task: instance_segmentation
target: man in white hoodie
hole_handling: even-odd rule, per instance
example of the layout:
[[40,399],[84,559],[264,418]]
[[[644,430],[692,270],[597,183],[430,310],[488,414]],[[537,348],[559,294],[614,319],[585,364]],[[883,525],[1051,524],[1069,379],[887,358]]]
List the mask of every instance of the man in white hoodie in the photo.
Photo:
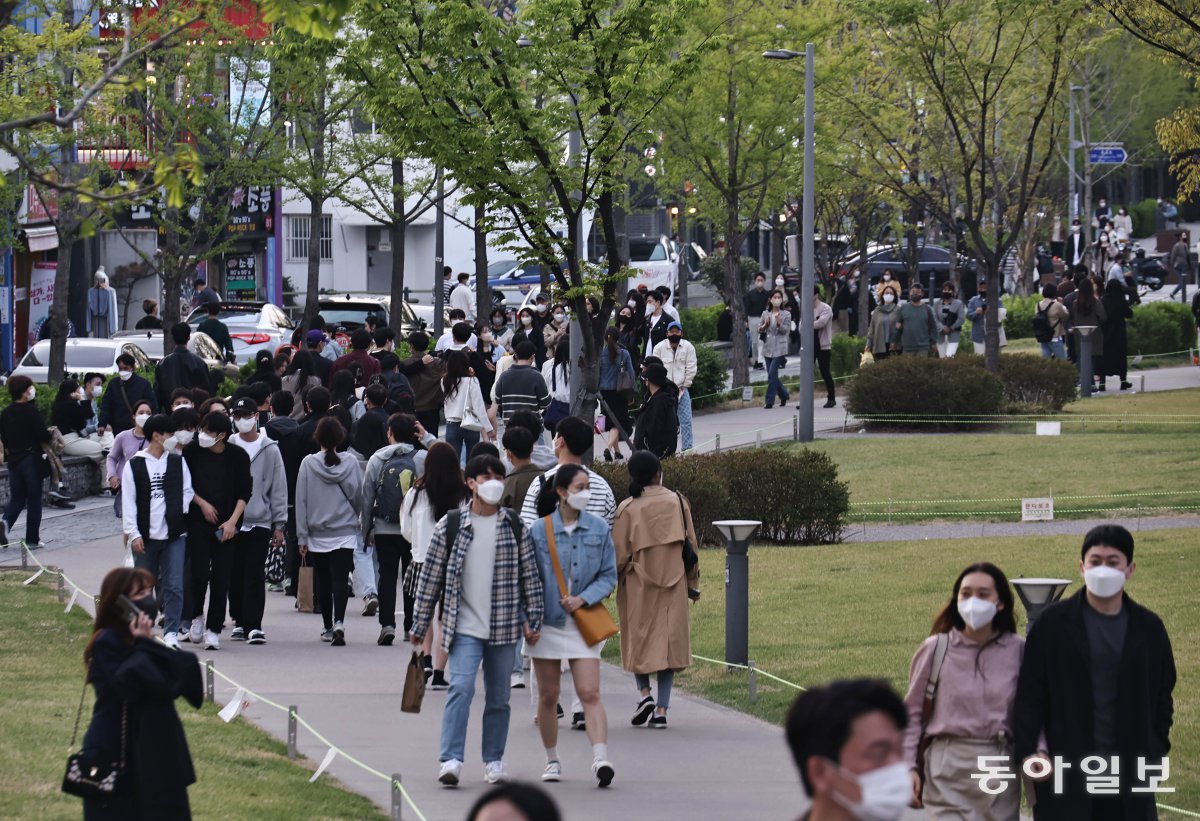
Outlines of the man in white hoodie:
[[288,514],[288,484],[282,455],[276,442],[258,430],[259,407],[253,398],[245,396],[234,402],[231,412],[237,433],[230,442],[246,451],[250,464],[252,494],[246,506],[234,546],[233,566],[230,578],[229,611],[234,624],[230,639],[259,645],[267,643],[261,624],[265,607],[265,566],[268,547],[283,545]]
[[159,414],[150,417],[143,426],[145,446],[124,465],[121,486],[128,490],[122,496],[123,527],[133,554],[135,567],[148,569],[156,578],[164,613],[164,643],[178,650],[180,622],[183,604],[183,567],[185,555],[186,514],[194,494],[189,470],[182,457],[173,453],[174,443],[170,441],[175,430],[169,416]]

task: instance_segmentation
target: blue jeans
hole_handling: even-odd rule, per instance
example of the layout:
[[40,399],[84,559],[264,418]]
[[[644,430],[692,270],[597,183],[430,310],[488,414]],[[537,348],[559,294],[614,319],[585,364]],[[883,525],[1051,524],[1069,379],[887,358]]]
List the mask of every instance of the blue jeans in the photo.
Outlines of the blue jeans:
[[682,450],[688,450],[693,447],[693,423],[692,405],[689,389],[684,388],[680,390],[677,402],[677,415],[680,429]]
[[[655,673],[658,688],[656,706],[665,710],[669,708],[670,698],[673,686],[674,670],[668,669]],[[650,674],[635,674],[635,684],[639,691],[650,689]]]
[[472,448],[480,441],[480,432],[461,429],[460,422],[447,421],[446,426],[444,440],[454,448],[456,453],[460,453],[460,464],[465,467],[467,456]]
[[484,764],[503,759],[508,734],[510,713],[510,676],[513,668],[514,644],[489,644],[486,640],[457,634],[451,644],[446,672],[450,686],[443,714],[439,761],[463,760],[470,706],[474,696],[476,677],[482,662],[484,677],[485,703],[482,730],[482,751]]
[[[3,517],[7,528],[11,530],[13,524],[24,508],[27,514],[26,529],[26,543],[32,547],[36,546],[40,540],[40,525],[42,514],[42,490],[43,480],[39,473],[37,460],[41,458],[40,447],[37,452],[32,453],[9,465],[10,501],[4,511]],[[13,542],[11,534],[8,539]]]
[[768,375],[765,402],[766,407],[773,407],[776,392],[778,392],[780,399],[785,402],[789,399],[790,394],[779,379],[779,370],[786,365],[786,357],[782,356],[766,357],[767,377]]
[[1048,342],[1040,343],[1042,358],[1052,358],[1058,360],[1066,360],[1067,356],[1064,342],[1062,338],[1058,338]]
[[183,569],[185,553],[185,536],[182,535],[172,540],[158,540],[143,538],[144,553],[133,553],[135,567],[146,569],[155,576],[164,616],[164,633],[179,633],[183,602]]

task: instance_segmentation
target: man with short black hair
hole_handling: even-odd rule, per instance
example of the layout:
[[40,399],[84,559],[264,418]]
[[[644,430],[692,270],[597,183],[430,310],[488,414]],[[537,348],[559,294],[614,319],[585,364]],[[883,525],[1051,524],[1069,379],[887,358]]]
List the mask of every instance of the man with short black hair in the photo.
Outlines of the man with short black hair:
[[[743,298],[745,314],[747,318],[759,318],[767,309],[770,292],[766,290],[766,275],[760,271],[754,276],[754,284],[751,289],[747,291]],[[753,368],[760,369],[764,367],[761,354],[762,339],[758,333],[752,335],[752,351],[747,351],[747,355],[752,359]]]
[[329,341],[326,332],[320,329],[311,329],[305,336],[305,344],[312,357],[312,365],[313,375],[319,378],[322,385],[328,385],[333,364],[331,359],[325,355],[326,347]]
[[118,369],[117,378],[109,381],[99,407],[98,422],[100,431],[109,430],[114,436],[133,427],[132,409],[141,401],[149,402],[153,410],[157,411],[159,407],[150,383],[141,376],[135,373],[136,361],[130,353],[122,353],[116,357],[116,365]]
[[125,464],[122,475],[122,514],[123,528],[132,552],[135,566],[150,571],[155,578],[164,616],[164,644],[179,650],[179,635],[184,593],[183,589],[187,511],[194,495],[190,471],[182,458],[166,449],[167,440],[175,433],[175,426],[166,414],[154,414],[142,426],[146,446]]
[[362,416],[354,422],[350,436],[351,447],[364,463],[377,451],[387,445],[387,428],[389,415],[386,408],[388,398],[387,389],[383,384],[377,382],[368,386],[363,393],[363,402],[365,410]]
[[513,413],[508,420],[506,429],[518,427],[524,428],[532,435],[534,442],[530,456],[531,462],[543,472],[557,465],[558,461],[553,449],[543,441],[544,426],[541,414],[531,410],[520,410]]
[[[1021,762],[1036,785],[1035,820],[1112,821],[1155,818],[1154,774],[1162,764],[1161,778],[1166,780],[1176,672],[1170,640],[1159,616],[1133,601],[1123,589],[1135,572],[1133,535],[1122,526],[1107,524],[1092,528],[1083,539],[1079,568],[1085,587],[1070,598],[1050,606],[1038,617],[1029,631],[1013,709],[1014,762]],[[1098,794],[1080,766],[1091,755],[1101,757],[1109,774],[1120,779],[1120,795]]]
[[513,413],[523,410],[530,410],[541,414],[550,405],[550,394],[544,378],[532,365],[537,350],[533,344],[527,340],[517,344],[513,352],[514,362],[498,379],[495,388],[497,415],[506,424]]
[[544,469],[533,463],[531,457],[535,441],[535,435],[524,427],[511,424],[503,433],[502,442],[505,457],[511,468],[507,471],[505,479],[505,492],[501,505],[516,510],[521,510],[530,484],[544,473]]
[[413,394],[414,414],[426,430],[436,437],[438,432],[441,410],[444,400],[442,379],[446,371],[446,363],[441,358],[428,353],[429,336],[422,332],[413,332],[408,340],[412,354],[401,363],[400,371],[409,377]]
[[222,307],[219,300],[214,302],[210,302],[205,305],[206,318],[198,324],[197,331],[205,334],[212,338],[220,349],[227,362],[235,362],[235,353],[231,337],[227,326],[218,318]]
[[202,359],[188,349],[192,329],[187,323],[178,322],[171,329],[171,335],[175,348],[156,365],[154,386],[159,408],[170,408],[171,398],[178,389],[210,388],[208,368]]
[[396,331],[389,327],[384,326],[375,330],[372,335],[373,343],[371,355],[378,360],[386,353],[395,351]]
[[299,557],[295,525],[295,500],[296,482],[302,457],[300,450],[300,422],[292,417],[296,397],[286,390],[273,392],[270,399],[272,417],[264,428],[265,433],[277,443],[284,465],[288,488],[288,515],[285,533],[286,541],[283,566],[283,583],[285,595],[295,596],[294,586],[298,575]]
[[321,314],[317,314],[310,323],[310,330],[320,330],[325,335],[325,345],[319,354],[331,363],[340,358],[344,352],[340,344],[330,336],[326,322]]
[[[456,308],[448,311],[448,325],[434,347],[434,353],[438,354],[445,350],[462,348],[463,344],[455,345],[456,340],[453,331],[457,324],[466,323],[469,328],[471,323],[467,323],[467,314],[461,309]],[[472,329],[464,345],[474,350],[478,350],[479,345],[478,340]]]
[[386,406],[389,414],[399,412],[412,414],[414,410],[414,394],[411,382],[404,374],[399,371],[400,361],[394,351],[386,351],[377,357],[381,367],[380,382],[386,388],[388,396]]
[[221,298],[217,291],[208,285],[204,277],[196,277],[193,282],[194,288],[191,304],[193,308],[201,308],[213,304],[221,305]]
[[882,680],[859,679],[833,682],[825,687],[813,687],[799,696],[788,712],[785,729],[786,738],[812,806],[800,821],[849,821],[868,818],[878,821],[894,821],[904,816],[912,791],[909,769],[903,758],[903,731],[909,719],[901,698]]
[[379,362],[368,353],[372,340],[370,333],[363,328],[359,328],[351,334],[351,352],[340,357],[334,362],[329,375],[329,384],[338,372],[347,369],[356,364],[360,366],[360,378],[356,383],[356,387],[365,387],[372,376],[380,373]]
[[462,272],[457,275],[457,285],[450,293],[449,304],[451,308],[462,311],[467,320],[473,321],[474,313],[474,298],[469,284],[470,274]]
[[443,268],[443,279],[442,283],[443,295],[443,306],[449,306],[451,293],[456,286],[456,284],[452,278],[452,267],[446,264]]

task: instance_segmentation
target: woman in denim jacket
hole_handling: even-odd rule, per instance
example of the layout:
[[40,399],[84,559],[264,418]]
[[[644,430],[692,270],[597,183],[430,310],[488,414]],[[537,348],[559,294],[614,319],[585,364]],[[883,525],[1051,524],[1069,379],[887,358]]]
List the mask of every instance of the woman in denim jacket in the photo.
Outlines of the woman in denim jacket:
[[[600,787],[607,787],[614,777],[613,765],[607,760],[607,717],[599,696],[601,642],[588,646],[570,614],[580,608],[601,602],[614,591],[617,580],[615,550],[606,521],[586,511],[590,497],[588,472],[581,465],[560,465],[551,481],[544,482],[536,502],[540,518],[531,528],[539,571],[544,585],[545,611],[540,639],[528,647],[539,687],[538,725],[548,760],[541,780],[560,781],[561,767],[556,748],[558,728],[556,711],[559,697],[562,659],[568,660],[577,696],[583,706],[587,734],[593,749],[592,771]],[[556,552],[567,586],[567,596],[561,594],[550,552],[548,528],[553,531]]]

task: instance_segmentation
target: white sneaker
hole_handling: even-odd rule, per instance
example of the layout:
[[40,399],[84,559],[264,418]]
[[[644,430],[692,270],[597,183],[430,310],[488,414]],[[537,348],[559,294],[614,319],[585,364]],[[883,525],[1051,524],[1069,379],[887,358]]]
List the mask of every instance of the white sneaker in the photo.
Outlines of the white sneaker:
[[197,618],[191,622],[189,634],[190,642],[199,646],[203,641],[205,632],[203,619]]
[[219,650],[219,638],[217,634],[211,631],[205,630],[203,638],[204,649],[209,650]]
[[615,775],[615,771],[611,763],[605,760],[598,760],[593,762],[592,769],[593,773],[597,779],[599,788],[605,788],[611,783]]
[[485,763],[484,775],[485,781],[490,784],[506,783],[509,779],[503,760]]
[[559,761],[555,760],[547,763],[540,780],[547,782],[559,782],[561,779],[561,765]]
[[449,787],[454,787],[458,785],[462,767],[462,762],[456,759],[452,759],[442,763],[438,777],[438,781],[442,784]]
[[169,632],[164,635],[163,640],[166,645],[172,649],[179,650],[180,648],[179,634],[176,632]]
[[526,687],[525,679],[523,673],[513,672],[510,677],[510,685],[511,689],[522,689]]

